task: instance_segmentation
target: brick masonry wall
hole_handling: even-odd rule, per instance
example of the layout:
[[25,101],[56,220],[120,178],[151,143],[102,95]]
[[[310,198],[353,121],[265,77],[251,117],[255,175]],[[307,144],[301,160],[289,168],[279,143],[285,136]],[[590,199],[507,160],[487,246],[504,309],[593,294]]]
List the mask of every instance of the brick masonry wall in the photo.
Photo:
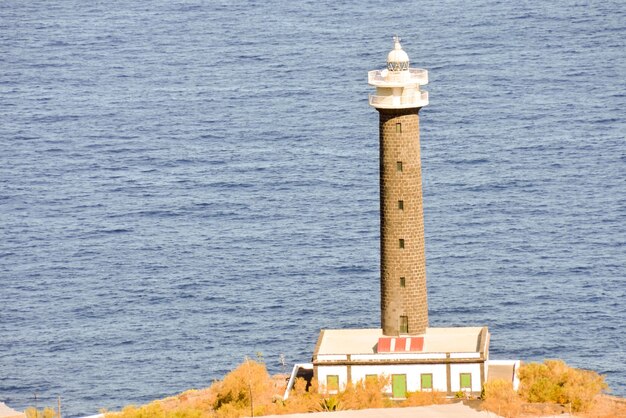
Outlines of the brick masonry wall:
[[[387,335],[400,335],[400,316],[408,316],[408,335],[423,334],[428,326],[428,316],[422,194],[418,107],[412,109],[378,109],[380,114],[380,193],[381,215],[381,318],[383,333]],[[401,277],[404,277],[405,287],[401,286]],[[401,248],[400,240],[404,240],[404,248]],[[399,201],[403,202],[403,207],[399,209]]]

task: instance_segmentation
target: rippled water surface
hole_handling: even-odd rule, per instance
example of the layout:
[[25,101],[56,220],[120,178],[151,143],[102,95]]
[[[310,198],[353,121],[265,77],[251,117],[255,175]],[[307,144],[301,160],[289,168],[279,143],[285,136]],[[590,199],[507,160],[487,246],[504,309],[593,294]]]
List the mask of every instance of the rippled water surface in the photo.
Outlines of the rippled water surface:
[[283,352],[290,363],[309,359],[320,327],[375,327],[379,324],[378,115],[367,103],[367,70],[382,68],[393,34],[399,33],[413,64],[430,70],[430,105],[421,111],[422,155],[431,326],[488,325],[492,332],[492,357],[531,360],[556,357],[604,373],[615,394],[626,395],[626,119],[626,8],[622,1],[586,2],[467,2],[205,1],[7,1],[0,3],[0,331],[0,399],[18,409],[53,404],[60,395],[67,416],[77,416],[209,385],[247,356],[262,352],[272,373],[282,371],[277,358]]

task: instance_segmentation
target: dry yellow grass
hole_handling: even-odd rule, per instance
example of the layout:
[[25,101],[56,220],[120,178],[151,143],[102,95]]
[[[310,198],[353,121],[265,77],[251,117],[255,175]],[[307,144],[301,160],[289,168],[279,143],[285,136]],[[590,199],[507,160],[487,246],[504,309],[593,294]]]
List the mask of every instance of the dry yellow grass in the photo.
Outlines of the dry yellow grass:
[[[285,379],[276,379],[269,376],[264,364],[247,359],[221,381],[216,381],[211,387],[200,390],[190,390],[175,396],[155,401],[143,406],[127,406],[121,412],[106,412],[106,418],[231,418],[254,415],[255,416],[350,409],[382,408],[399,405],[384,395],[384,389],[389,383],[389,379],[385,377],[363,381],[350,385],[342,392],[335,394],[329,394],[319,390],[315,382],[306,391],[306,382],[302,379],[297,380],[288,400],[283,401],[282,397],[285,387]],[[445,402],[445,397],[436,391],[426,393],[411,393],[400,406],[428,405]]]
[[569,404],[573,412],[588,411],[593,405],[594,399],[604,390],[608,388],[602,376],[592,371],[572,368],[560,360],[545,360],[543,364],[537,363],[524,364],[519,371],[520,385],[519,394],[526,402],[537,403],[544,403]]
[[505,417],[556,415],[567,412],[590,418],[609,418],[626,417],[626,406],[623,402],[600,394],[608,388],[603,377],[592,371],[572,368],[560,360],[547,360],[542,363],[531,363],[523,365],[519,370],[520,386],[519,392],[515,392],[510,382],[496,380],[486,383],[484,387],[483,408]]
[[592,407],[581,416],[588,418],[622,418],[626,417],[626,399],[617,398],[603,395],[605,396],[597,396]]
[[518,394],[513,388],[512,382],[500,379],[496,379],[485,383],[482,407],[487,410],[506,418],[513,418],[520,415],[522,408],[522,400]]
[[[152,402],[143,406],[129,406],[118,412],[107,413],[105,418],[232,418],[246,416],[274,415],[332,410],[378,408],[396,406],[423,406],[449,402],[442,392],[410,392],[404,402],[394,402],[384,394],[384,388],[390,384],[387,377],[363,381],[348,386],[343,392],[332,394],[318,388],[316,382],[306,391],[306,382],[302,379],[297,380],[288,400],[282,401],[282,395],[285,389],[285,376],[277,379],[269,376],[263,363],[247,360],[223,378],[206,389],[186,391],[176,396]],[[574,369],[559,361],[549,360],[542,364],[529,364],[522,367],[520,374],[522,385],[519,393],[514,392],[510,382],[496,380],[485,384],[483,408],[508,418],[513,418],[525,413],[539,413],[541,408],[564,408],[558,404],[567,404],[566,411],[584,411],[585,418],[609,418],[626,417],[626,404],[617,401],[613,398],[598,395],[606,386],[601,376],[591,371]],[[28,418],[53,418],[54,416],[33,415]],[[528,404],[539,401],[543,404]]]
[[33,407],[30,407],[25,410],[26,418],[57,418],[58,416],[57,412],[54,408],[47,407],[42,410],[39,410]]

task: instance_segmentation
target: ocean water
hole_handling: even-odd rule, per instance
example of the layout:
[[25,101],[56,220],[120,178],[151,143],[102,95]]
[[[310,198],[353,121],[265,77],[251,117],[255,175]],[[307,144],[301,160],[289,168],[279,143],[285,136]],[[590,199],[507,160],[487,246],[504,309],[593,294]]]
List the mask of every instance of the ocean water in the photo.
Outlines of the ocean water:
[[626,7],[623,1],[584,2],[418,1],[381,2],[289,1],[4,1],[0,10],[0,399],[17,409],[54,404],[60,395],[66,416],[79,416],[209,385],[247,357],[261,353],[272,373],[284,370],[277,359],[284,353],[288,364],[309,360],[320,328],[375,327],[379,324],[378,114],[367,105],[367,70],[382,68],[394,34],[399,34],[414,66],[430,70],[430,105],[420,112],[430,316],[432,326],[488,325],[492,333],[491,358],[519,358],[530,362],[554,357],[604,374],[614,393],[626,397]]

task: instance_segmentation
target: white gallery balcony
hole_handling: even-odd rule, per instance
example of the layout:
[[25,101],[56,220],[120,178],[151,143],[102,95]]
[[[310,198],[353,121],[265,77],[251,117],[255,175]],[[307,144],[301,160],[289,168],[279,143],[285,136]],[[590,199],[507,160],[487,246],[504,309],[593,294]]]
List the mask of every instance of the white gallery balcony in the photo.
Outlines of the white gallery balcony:
[[385,109],[392,109],[397,108],[397,109],[421,107],[428,105],[428,91],[420,91],[418,90],[408,95],[396,95],[392,94],[388,95],[381,95],[369,94],[369,104],[374,107]]

